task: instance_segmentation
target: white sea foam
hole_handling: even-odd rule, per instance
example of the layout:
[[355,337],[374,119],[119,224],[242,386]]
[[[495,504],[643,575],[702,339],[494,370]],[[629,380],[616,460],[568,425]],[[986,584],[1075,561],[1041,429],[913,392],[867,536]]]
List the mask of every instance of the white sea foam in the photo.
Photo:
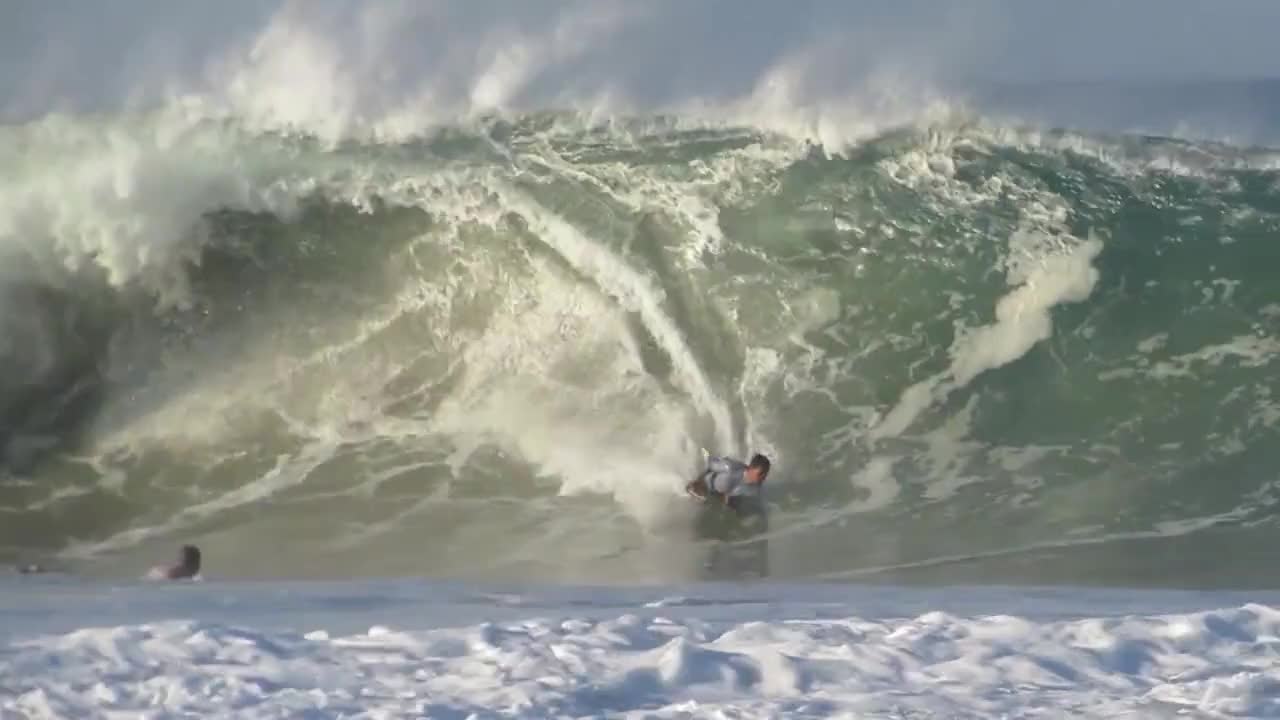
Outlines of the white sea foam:
[[0,205],[0,280],[8,281],[13,274],[28,282],[37,278],[57,287],[65,285],[67,275],[94,269],[108,284],[118,287],[137,283],[153,293],[161,305],[182,305],[187,299],[184,265],[196,259],[202,244],[201,212],[220,207],[270,212],[287,219],[296,209],[296,199],[311,190],[310,178],[286,177],[265,148],[258,148],[252,169],[234,143],[240,138],[204,128],[199,130],[165,116],[145,120],[121,119],[118,123],[80,124],[53,120],[0,134],[0,154],[15,170]]
[[[1280,610],[1257,603],[1178,614],[1112,614],[1048,620],[1009,614],[964,614],[935,611],[892,617],[858,617],[788,619],[776,611],[767,620],[751,602],[737,607],[678,595],[602,617],[580,615],[532,617],[433,629],[397,628],[391,618],[369,623],[365,632],[271,630],[213,621],[175,620],[82,629],[15,640],[0,648],[0,715],[9,718],[177,717],[242,718],[309,717],[672,717],[1090,717],[1194,715],[1209,717],[1280,717]],[[699,619],[691,611],[718,607],[727,619]]]

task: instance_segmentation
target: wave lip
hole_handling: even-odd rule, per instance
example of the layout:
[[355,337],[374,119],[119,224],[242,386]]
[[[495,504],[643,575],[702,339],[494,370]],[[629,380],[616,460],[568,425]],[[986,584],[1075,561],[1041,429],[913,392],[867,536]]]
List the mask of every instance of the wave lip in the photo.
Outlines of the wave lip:
[[830,619],[707,622],[632,615],[603,619],[526,620],[420,632],[398,631],[378,624],[358,634],[268,632],[216,623],[168,621],[145,625],[95,628],[18,641],[0,651],[0,710],[21,715],[88,716],[108,708],[116,712],[164,711],[253,718],[305,713],[323,717],[360,713],[436,716],[502,713],[519,717],[568,716],[691,711],[758,717],[915,713],[963,717],[1015,716],[1033,710],[1103,718],[1126,712],[1197,712],[1229,717],[1268,717],[1280,714],[1280,678],[1271,647],[1280,633],[1280,612],[1260,604],[1195,613],[1084,618],[1046,623],[1012,615],[969,617],[936,612],[896,620]]

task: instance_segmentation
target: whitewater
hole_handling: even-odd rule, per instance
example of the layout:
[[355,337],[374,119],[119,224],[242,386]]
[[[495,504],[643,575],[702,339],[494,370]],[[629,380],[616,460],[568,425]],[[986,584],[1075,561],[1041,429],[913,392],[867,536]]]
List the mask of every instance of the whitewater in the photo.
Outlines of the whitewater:
[[[488,13],[448,3],[227,9],[245,25],[233,42],[210,15],[169,46],[164,11],[138,65],[53,102],[58,73],[0,71],[0,517],[0,589],[0,718],[179,717],[1280,717],[1279,398],[1274,378],[1279,355],[1280,85],[1250,84],[1250,105],[1153,87],[1140,92],[1213,99],[1214,119],[1158,108],[1142,122],[1079,113],[1084,101],[975,91],[866,41],[777,32],[779,47],[722,72],[680,74],[666,64],[693,60],[647,37],[690,27],[703,12],[602,2]],[[771,457],[763,512],[739,517],[684,494],[705,453]],[[144,579],[186,543],[199,546],[204,562],[194,582]],[[178,59],[198,50],[214,57],[196,73]],[[878,65],[855,79],[838,68]]]
[[90,589],[53,583],[6,592],[0,612],[23,623],[22,631],[5,627],[6,648],[0,658],[0,717],[538,717],[825,717],[950,718],[1104,716],[1131,717],[1274,717],[1280,710],[1276,655],[1280,634],[1276,593],[1201,593],[985,588],[855,588],[801,584],[667,588],[541,587],[378,580],[359,583],[211,583],[154,589],[117,585]]

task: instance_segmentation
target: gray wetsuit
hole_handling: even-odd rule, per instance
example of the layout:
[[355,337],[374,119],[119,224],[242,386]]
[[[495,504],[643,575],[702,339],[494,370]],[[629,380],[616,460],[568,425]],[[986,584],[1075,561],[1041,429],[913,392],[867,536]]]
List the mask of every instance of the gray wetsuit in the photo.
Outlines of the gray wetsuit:
[[731,497],[755,497],[759,495],[760,485],[747,483],[743,477],[748,466],[734,459],[715,456],[710,456],[701,478],[707,483],[709,490]]

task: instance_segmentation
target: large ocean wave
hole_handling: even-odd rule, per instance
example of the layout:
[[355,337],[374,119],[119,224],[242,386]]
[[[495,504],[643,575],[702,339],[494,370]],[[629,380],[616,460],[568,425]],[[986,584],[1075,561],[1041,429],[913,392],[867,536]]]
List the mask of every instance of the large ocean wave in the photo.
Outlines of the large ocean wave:
[[[5,553],[60,552],[107,567],[181,538],[197,538],[225,572],[327,574],[358,572],[532,573],[584,577],[686,576],[707,571],[700,541],[751,546],[769,575],[835,575],[975,566],[1013,575],[1061,562],[1071,575],[1135,574],[1169,542],[1160,565],[1268,575],[1168,539],[1190,533],[1244,549],[1273,533],[1276,400],[1270,379],[1280,298],[1269,282],[1278,205],[1273,155],[1228,146],[1017,131],[976,121],[893,131],[834,154],[809,141],[747,126],[689,127],[675,119],[536,114],[456,125],[405,142],[328,142],[159,113],[123,118],[55,119],[7,129],[5,154],[19,170],[0,210],[4,263]],[[746,539],[693,531],[681,489],[703,449],[773,456],[769,525]]]
[[[1280,296],[1271,277],[1280,212],[1277,153],[1240,144],[1110,132],[1047,130],[951,101],[885,66],[850,85],[832,84],[831,46],[772,56],[717,98],[692,92],[639,105],[598,78],[548,94],[550,68],[589,61],[632,16],[613,5],[588,4],[527,31],[483,34],[492,51],[464,56],[426,42],[423,60],[453,69],[422,79],[378,72],[380,58],[419,47],[397,30],[407,9],[366,13],[345,56],[332,47],[340,21],[291,8],[212,74],[217,89],[173,93],[136,109],[29,113],[0,128],[0,158],[10,174],[0,205],[0,557],[56,557],[84,572],[121,573],[184,540],[203,546],[211,573],[254,575],[434,574],[624,580],[756,575],[1198,584],[1274,583],[1276,440],[1280,401],[1272,395]],[[681,493],[704,449],[727,454],[768,453],[774,460],[767,524],[739,528],[698,514]]]

